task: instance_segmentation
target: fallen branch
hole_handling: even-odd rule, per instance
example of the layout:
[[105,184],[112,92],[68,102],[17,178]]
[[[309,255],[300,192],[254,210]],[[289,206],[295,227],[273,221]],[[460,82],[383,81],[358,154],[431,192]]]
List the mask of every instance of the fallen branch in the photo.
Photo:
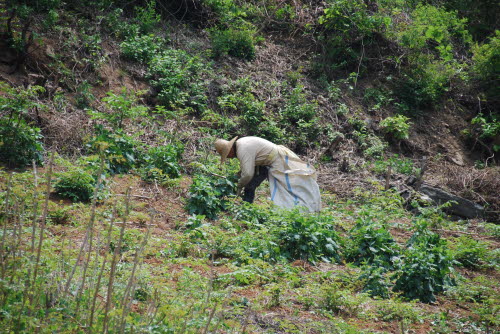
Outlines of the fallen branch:
[[[130,195],[128,196],[133,197],[147,199],[153,199],[153,197],[149,197],[140,195]],[[127,196],[124,194],[115,194],[118,196]]]

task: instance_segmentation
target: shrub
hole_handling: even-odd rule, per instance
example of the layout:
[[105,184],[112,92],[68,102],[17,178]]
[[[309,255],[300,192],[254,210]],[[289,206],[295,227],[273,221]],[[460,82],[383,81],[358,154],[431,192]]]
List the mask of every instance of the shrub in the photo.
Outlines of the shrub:
[[340,261],[340,238],[337,233],[333,228],[331,217],[325,216],[319,216],[301,212],[297,210],[283,211],[272,218],[278,229],[276,231],[282,255],[291,260],[303,259],[313,262],[320,260],[327,262],[334,261]]
[[[500,117],[496,114],[484,115],[481,113],[472,119],[471,124],[472,124],[478,127],[477,131],[479,137],[485,139],[489,141],[494,140],[500,133]],[[493,144],[492,147],[493,151],[500,151],[500,145]]]
[[147,63],[157,55],[161,48],[164,43],[160,38],[152,34],[148,35],[131,35],[124,41],[120,44],[121,52],[125,58],[141,62],[142,63]]
[[363,290],[362,291],[373,297],[389,298],[391,285],[389,278],[387,269],[383,266],[387,265],[384,263],[373,263],[373,265],[368,265],[363,267],[363,270],[358,279],[364,282]]
[[308,146],[313,142],[317,141],[317,138],[321,130],[321,126],[319,123],[319,109],[316,103],[312,103],[308,102],[303,85],[297,85],[287,97],[285,104],[282,110],[280,111],[282,115],[281,121],[284,128],[286,128],[288,133],[293,135],[290,136],[290,142],[294,143],[295,148],[299,150]]
[[388,117],[381,121],[380,125],[383,131],[391,135],[396,139],[400,140],[404,139],[408,139],[409,135],[410,123],[408,123],[409,118],[402,115],[398,115],[393,117]]
[[136,166],[136,161],[139,156],[139,153],[136,148],[137,144],[133,138],[129,136],[122,130],[118,129],[114,133],[107,129],[99,125],[96,129],[96,134],[89,142],[87,146],[91,152],[103,154],[107,162],[107,167],[111,173],[116,174],[125,173]]
[[455,283],[449,274],[453,272],[453,261],[447,246],[446,241],[441,239],[439,235],[427,229],[426,223],[417,222],[417,229],[408,242],[407,247],[403,253],[403,262],[394,275],[396,279],[394,289],[396,291],[401,291],[405,297],[412,299],[419,299],[423,302],[433,302],[437,293],[445,291],[447,287]]
[[353,261],[357,264],[365,263],[372,264],[375,262],[388,268],[392,268],[394,259],[392,258],[399,256],[399,251],[395,241],[387,229],[380,225],[372,222],[360,222],[351,230],[349,247],[346,247],[346,260]]
[[164,175],[172,178],[176,178],[180,177],[181,172],[181,168],[179,164],[179,160],[181,159],[184,148],[183,144],[175,145],[170,145],[160,146],[149,149],[143,158],[143,169],[148,170],[154,170],[159,171],[161,175]]
[[148,34],[153,32],[155,28],[161,21],[161,15],[157,13],[155,9],[156,1],[152,0],[147,2],[146,7],[135,7],[136,16],[134,19],[139,28],[140,33],[144,34]]
[[95,181],[91,174],[81,169],[76,168],[60,174],[54,186],[55,192],[62,197],[71,199],[72,201],[76,201],[87,202],[91,199],[93,194],[95,185]]
[[139,96],[145,92],[141,91],[130,93],[124,86],[119,94],[108,92],[106,97],[102,99],[108,110],[104,111],[104,112],[92,110],[88,111],[89,115],[94,119],[107,121],[112,128],[119,130],[123,129],[125,120],[136,120],[147,115],[148,108],[139,104],[138,105]]
[[17,167],[23,167],[29,165],[31,165],[33,160],[38,164],[43,163],[43,155],[44,149],[41,141],[42,137],[40,129],[36,127],[31,127],[22,119],[15,117],[9,119],[5,118],[0,119],[0,160],[10,166]]
[[430,46],[435,48],[442,60],[449,61],[453,59],[453,42],[470,43],[472,40],[466,28],[467,19],[463,18],[458,18],[456,12],[450,11],[431,5],[424,5],[422,4],[417,6],[415,10],[411,13],[412,21],[410,25],[406,24],[399,32],[398,38],[402,45],[414,50],[421,50]]
[[284,138],[284,134],[278,123],[279,121],[279,116],[267,113],[265,110],[266,106],[264,102],[258,100],[251,91],[252,85],[247,78],[236,82],[231,91],[219,97],[218,102],[219,107],[225,112],[232,113],[237,112],[241,114],[241,118],[247,134],[252,135],[256,135],[274,142],[281,143]]
[[354,66],[359,58],[359,48],[353,46],[361,40],[365,40],[365,46],[371,43],[371,37],[375,32],[379,31],[390,22],[378,15],[374,15],[368,8],[367,4],[361,0],[340,0],[329,3],[323,14],[319,19],[319,23],[323,28],[321,38],[324,42],[325,48],[324,60],[320,66],[325,67],[323,64],[329,64],[330,69],[336,69]]
[[227,208],[228,202],[225,196],[234,195],[236,188],[236,177],[228,178],[222,178],[214,176],[208,176],[199,174],[194,177],[192,185],[190,186],[188,203],[187,204],[187,209],[190,214],[203,215],[210,219],[216,219],[219,212]]
[[243,29],[245,30],[233,29],[232,28],[225,30],[213,30],[211,34],[212,47],[214,56],[219,57],[224,55],[228,55],[247,60],[252,60],[255,56],[254,31]]
[[474,54],[472,59],[473,63],[471,68],[472,76],[475,79],[479,82],[479,86],[486,92],[487,98],[492,100],[492,102],[497,101],[500,94],[500,89],[497,83],[498,78],[500,75],[500,30],[497,30],[487,43],[473,46],[473,52]]
[[203,72],[207,70],[199,57],[191,56],[184,51],[180,50],[169,49],[154,57],[150,62],[147,74],[151,84],[157,91],[158,98],[161,104],[168,108],[190,107],[198,111],[202,111],[206,105],[205,87],[201,76]]

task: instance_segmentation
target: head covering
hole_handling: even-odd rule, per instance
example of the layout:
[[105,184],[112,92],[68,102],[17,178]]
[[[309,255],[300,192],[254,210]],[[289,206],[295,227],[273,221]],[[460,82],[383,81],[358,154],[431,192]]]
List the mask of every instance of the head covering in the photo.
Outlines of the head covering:
[[216,150],[221,156],[221,163],[222,165],[225,161],[234,144],[238,137],[237,135],[236,137],[235,137],[229,141],[224,140],[222,139],[218,139],[216,140],[214,145]]

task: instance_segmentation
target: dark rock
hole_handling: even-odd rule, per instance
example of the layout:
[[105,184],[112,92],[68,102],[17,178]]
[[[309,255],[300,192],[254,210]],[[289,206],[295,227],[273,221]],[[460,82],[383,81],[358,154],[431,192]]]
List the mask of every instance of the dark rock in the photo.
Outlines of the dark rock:
[[466,218],[472,218],[481,217],[484,213],[484,208],[478,204],[471,201],[449,193],[441,189],[437,188],[425,184],[420,187],[420,192],[430,197],[436,204],[440,205],[445,203],[451,201],[453,202],[451,206],[444,209],[447,213],[458,216]]

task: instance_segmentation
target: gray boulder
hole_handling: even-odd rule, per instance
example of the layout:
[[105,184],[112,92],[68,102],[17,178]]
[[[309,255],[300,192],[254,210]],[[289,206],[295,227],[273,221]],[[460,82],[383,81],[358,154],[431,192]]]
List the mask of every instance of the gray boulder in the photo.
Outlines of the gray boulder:
[[484,208],[480,205],[471,201],[455,195],[449,193],[441,189],[427,185],[428,184],[424,184],[420,187],[419,192],[431,198],[436,204],[440,205],[450,201],[455,202],[449,207],[444,209],[447,213],[458,216],[466,218],[474,218],[481,217],[484,213]]

